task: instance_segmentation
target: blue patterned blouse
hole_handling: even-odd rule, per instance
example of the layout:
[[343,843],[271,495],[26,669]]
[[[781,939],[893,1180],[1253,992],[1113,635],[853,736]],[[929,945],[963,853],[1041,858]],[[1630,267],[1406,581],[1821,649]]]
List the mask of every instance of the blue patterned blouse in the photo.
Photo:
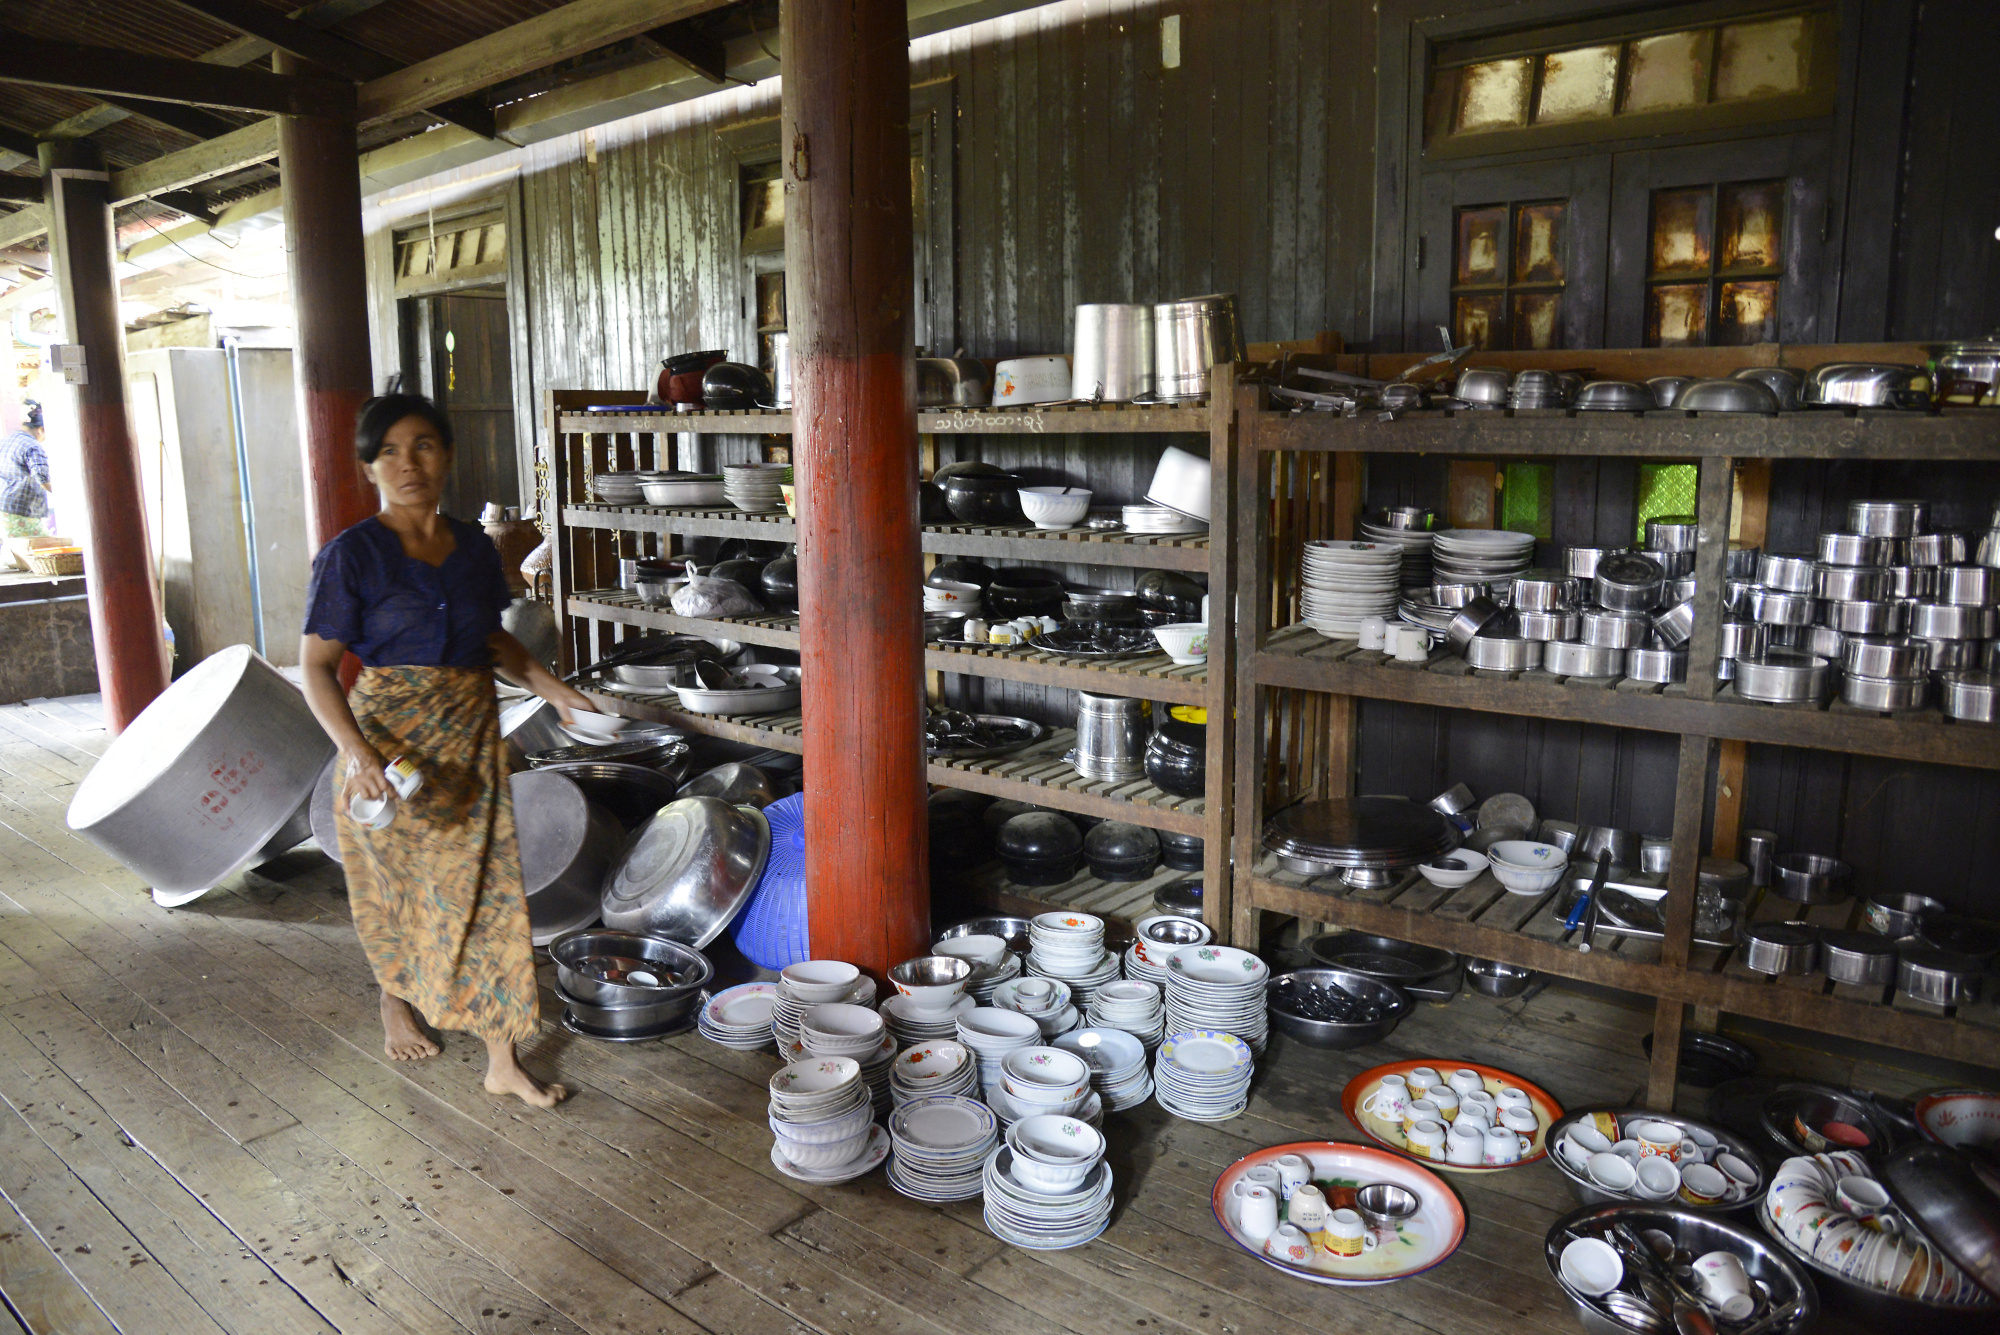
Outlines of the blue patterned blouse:
[[406,554],[397,535],[373,516],[342,532],[316,555],[307,597],[305,633],[345,644],[366,666],[490,667],[492,660],[487,637],[501,629],[501,614],[511,600],[495,545],[479,526],[448,518],[456,540],[455,550],[437,568]]

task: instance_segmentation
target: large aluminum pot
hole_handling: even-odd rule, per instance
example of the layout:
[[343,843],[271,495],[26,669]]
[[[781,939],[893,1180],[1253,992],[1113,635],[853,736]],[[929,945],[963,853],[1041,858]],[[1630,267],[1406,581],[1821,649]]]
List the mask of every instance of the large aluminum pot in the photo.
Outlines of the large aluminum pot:
[[153,886],[155,900],[168,907],[191,901],[241,868],[276,854],[275,841],[297,831],[299,840],[307,833],[306,808],[316,781],[334,749],[296,687],[248,645],[234,645],[209,657],[168,688],[125,729],[79,786],[66,815],[69,827],[118,859]]
[[309,824],[312,836],[326,856],[337,864],[345,862],[338,843],[335,815],[336,777],[340,769],[340,760],[337,752],[325,764],[316,782],[308,804]]
[[1153,309],[1155,393],[1161,398],[1198,398],[1208,393],[1210,370],[1216,364],[1244,359],[1234,294],[1215,294],[1159,303]]
[[501,733],[508,746],[511,764],[516,768],[527,767],[529,756],[573,745],[573,741],[563,730],[557,709],[539,696],[530,696],[503,706],[501,713]]
[[1153,308],[1141,304],[1106,303],[1078,305],[1075,312],[1075,342],[1072,363],[1072,397],[1086,400],[1096,398],[1109,402],[1126,402],[1151,395],[1154,389],[1154,357]]
[[603,882],[601,904],[604,925],[617,930],[650,933],[701,948],[718,936],[746,903],[763,870],[770,849],[770,827],[762,812],[752,807],[731,805],[712,797],[686,797],[666,805],[631,838]]
[[600,914],[600,893],[605,874],[618,856],[626,833],[614,816],[586,797],[582,788],[569,776],[548,769],[514,774],[510,780],[521,866],[533,944],[542,947],[563,934],[594,923]]

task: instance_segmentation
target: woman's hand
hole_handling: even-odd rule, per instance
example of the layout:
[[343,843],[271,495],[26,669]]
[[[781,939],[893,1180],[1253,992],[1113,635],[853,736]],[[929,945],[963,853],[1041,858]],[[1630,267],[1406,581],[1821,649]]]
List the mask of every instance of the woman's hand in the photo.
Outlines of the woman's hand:
[[578,710],[593,711],[592,702],[579,691],[545,673],[546,683],[538,683],[530,688],[555,707],[562,722],[568,726],[576,723],[571,711]]
[[527,651],[513,635],[503,631],[489,635],[489,646],[493,653],[497,670],[506,679],[528,690],[555,706],[564,724],[573,724],[572,710],[592,710],[591,701],[579,691],[561,681]]
[[384,800],[394,796],[394,790],[388,782],[384,772],[386,763],[378,751],[366,742],[357,739],[341,747],[340,753],[347,776],[342,788],[337,809],[347,809],[355,799]]

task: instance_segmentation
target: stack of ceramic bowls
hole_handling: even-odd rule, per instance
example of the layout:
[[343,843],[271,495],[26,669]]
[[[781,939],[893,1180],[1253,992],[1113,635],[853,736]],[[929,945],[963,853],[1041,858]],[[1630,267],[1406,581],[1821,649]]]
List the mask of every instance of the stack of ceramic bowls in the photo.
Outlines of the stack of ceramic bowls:
[[611,505],[637,505],[643,503],[642,484],[642,474],[635,472],[608,472],[594,475],[591,479],[591,492],[599,503]]
[[1490,845],[1486,852],[1489,869],[1506,890],[1515,894],[1541,894],[1554,887],[1569,865],[1568,855],[1558,845],[1526,840],[1499,840]]
[[1065,982],[1079,1004],[1087,1004],[1092,991],[1118,976],[1118,958],[1103,949],[1104,923],[1101,918],[1075,911],[1059,911],[1036,916],[1030,923],[1030,948],[1026,966],[1028,974]]
[[714,995],[700,1013],[697,1025],[702,1036],[724,1047],[742,1051],[753,1051],[769,1047],[773,1040],[772,1022],[777,1002],[778,984],[767,982],[752,982],[729,988]]
[[1403,552],[1398,544],[1334,540],[1307,541],[1302,552],[1301,622],[1330,638],[1358,638],[1362,621],[1371,617],[1394,619],[1402,585],[1401,568]]
[[1242,1113],[1247,1106],[1249,1086],[1254,1072],[1254,1056],[1248,1044],[1230,1032],[1198,1029],[1176,1032],[1164,1041],[1156,1056],[1154,1069],[1155,1095],[1161,1107],[1178,1117],[1193,1121],[1214,1122],[1228,1120]]
[[984,1165],[999,1141],[999,1123],[992,1111],[974,1098],[943,1093],[914,1099],[899,1106],[889,1117],[887,1127],[894,1153],[887,1175],[891,1186],[900,1193],[920,1200],[942,1203],[971,1199],[982,1194]]
[[1433,535],[1429,530],[1432,517],[1431,512],[1412,507],[1401,507],[1387,510],[1363,518],[1359,525],[1360,537],[1366,541],[1399,547],[1402,552],[1401,581],[1404,588],[1427,588],[1432,582],[1432,557]]
[[1169,534],[1206,532],[1209,524],[1165,506],[1136,504],[1122,507],[1122,521],[1127,531],[1135,533]]
[[1534,534],[1503,530],[1445,530],[1434,534],[1432,548],[1433,583],[1441,585],[1510,581],[1531,567],[1535,541]]
[[889,1146],[887,1134],[874,1123],[874,1112],[859,1064],[850,1058],[811,1057],[785,1066],[770,1078],[769,1122],[775,1138],[772,1161],[784,1174],[804,1181],[842,1182],[868,1171],[885,1159]]
[[1035,1250],[1057,1250],[1081,1245],[1104,1232],[1112,1211],[1113,1174],[1103,1159],[1103,1137],[1074,1118],[1041,1117],[1025,1119],[1008,1128],[1008,1140],[987,1159],[983,1172],[985,1222],[995,1236],[1015,1246]]
[[1071,988],[1061,980],[1036,977],[1016,978],[997,988],[991,1001],[994,1007],[1024,1015],[1036,1021],[1045,1040],[1077,1027],[1081,1015],[1072,1000]]
[[1031,1046],[1007,1053],[1001,1060],[1001,1096],[994,1106],[1009,1120],[1045,1113],[1077,1115],[1092,1094],[1089,1066],[1074,1053],[1046,1046]]
[[[808,1009],[800,1025],[800,1044],[804,1055],[816,1057],[849,1057],[859,1064],[862,1078],[878,1108],[890,1105],[889,1077],[900,1044],[886,1030],[882,1017],[868,1007],[843,1003],[828,1003]],[[781,1049],[781,1055],[792,1055]]]
[[940,1041],[910,1047],[899,1054],[891,1070],[890,1087],[893,1104],[900,1105],[915,1099],[935,1095],[962,1094],[977,1097],[980,1093],[978,1064],[971,1050],[956,1041]]
[[924,1010],[917,1008],[910,997],[899,994],[886,998],[878,1010],[890,1033],[901,1047],[950,1038],[955,1035],[958,1017],[976,1008],[980,1002],[970,996],[961,996],[944,1009]]
[[1174,1033],[1192,1030],[1217,1030],[1236,1035],[1255,1052],[1261,1053],[1267,1040],[1268,1022],[1265,990],[1270,978],[1270,968],[1254,954],[1235,948],[1211,944],[1181,948],[1169,957],[1166,990],[1167,1028]]
[[1156,963],[1148,960],[1141,954],[1137,942],[1128,947],[1121,958],[1122,971],[1128,980],[1151,982],[1164,988],[1166,976],[1165,963]]
[[791,464],[761,463],[743,463],[724,466],[722,472],[725,498],[737,509],[747,512],[764,512],[783,508],[782,487],[793,483],[793,469]]
[[1005,939],[996,935],[978,934],[940,940],[933,947],[934,953],[962,959],[973,966],[974,971],[967,984],[966,995],[971,996],[979,1007],[990,1005],[993,993],[999,985],[1019,975],[1022,968],[1021,957],[1008,950]]
[[781,1049],[797,1044],[800,1039],[800,1024],[807,1010],[817,1005],[839,1002],[858,1005],[870,1005],[875,994],[875,983],[850,963],[827,960],[806,960],[787,966],[780,974],[772,1020],[772,1029]]
[[1166,961],[1174,951],[1187,946],[1208,944],[1213,938],[1213,931],[1198,919],[1171,914],[1156,914],[1139,920],[1135,927],[1135,938],[1125,957],[1127,977],[1154,982],[1164,986]]
[[1116,1029],[1132,1034],[1148,1052],[1159,1044],[1164,1034],[1165,1008],[1161,984],[1136,978],[1107,984],[1096,992],[1086,1012],[1086,1024],[1093,1029]]
[[1055,1040],[1054,1047],[1074,1053],[1089,1066],[1092,1089],[1107,1111],[1120,1111],[1142,1104],[1153,1093],[1153,1083],[1147,1065],[1147,1049],[1136,1037],[1122,1030],[1087,1028],[1072,1031]]
[[959,1017],[956,1025],[957,1041],[969,1050],[976,1059],[982,1096],[991,1104],[991,1094],[1002,1086],[1002,1061],[1010,1052],[1038,1045],[1042,1040],[1040,1027],[1031,1017],[995,1008],[977,1008]]

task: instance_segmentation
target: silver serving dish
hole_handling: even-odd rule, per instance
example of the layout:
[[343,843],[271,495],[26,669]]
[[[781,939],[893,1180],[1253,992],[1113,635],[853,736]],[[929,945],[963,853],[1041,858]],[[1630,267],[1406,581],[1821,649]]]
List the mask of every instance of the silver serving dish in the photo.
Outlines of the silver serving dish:
[[570,932],[549,944],[549,953],[557,968],[560,988],[570,999],[609,1009],[658,1005],[692,998],[715,976],[711,962],[699,951],[675,941],[646,933],[596,929]]
[[1790,853],[1774,858],[1773,867],[1776,889],[1786,899],[1803,905],[1820,905],[1844,902],[1852,893],[1852,867],[1840,859],[1812,853]]
[[686,797],[668,804],[634,835],[603,884],[602,917],[607,927],[662,936],[701,948],[720,934],[748,899],[762,873],[769,852],[770,828],[761,811],[751,806],[731,806],[711,797]]
[[1406,989],[1460,968],[1461,959],[1451,952],[1389,938],[1348,932],[1317,936],[1304,943],[1308,953],[1318,964],[1363,976]]
[[1343,1050],[1365,1046],[1386,1039],[1414,1006],[1408,995],[1386,982],[1346,969],[1326,967],[1301,969],[1272,977],[1266,988],[1272,1026],[1310,1047]]
[[[1048,726],[1021,717],[984,714],[964,715],[980,734],[992,740],[984,742],[965,740],[965,736],[926,731],[926,755],[933,759],[989,759],[1018,751],[1046,738],[1050,733]],[[938,713],[933,713],[932,722],[938,720]]]
[[1836,362],[1815,367],[1806,376],[1801,387],[1800,400],[1805,405],[1926,409],[1930,406],[1930,383],[1926,373],[1917,366],[1880,363]]
[[936,938],[937,942],[974,935],[989,935],[1003,938],[1012,952],[1025,954],[1031,946],[1031,921],[1027,918],[1007,916],[989,916],[967,919],[944,929]]
[[1817,964],[1819,929],[1807,923],[1783,922],[1756,923],[1744,930],[1745,948],[1743,962],[1745,967],[1755,972],[1779,976],[1804,976],[1813,972]]
[[1885,986],[1895,981],[1898,969],[1898,950],[1895,943],[1875,933],[1829,930],[1822,932],[1820,942],[1820,962],[1829,980],[1837,984]]
[[1624,649],[1603,647],[1582,643],[1558,641],[1545,644],[1543,651],[1543,669],[1557,675],[1588,678],[1605,678],[1624,675],[1627,653]]
[[1730,379],[1701,379],[1684,387],[1672,406],[1676,411],[1774,415],[1780,411],[1780,402],[1767,386],[1749,381]]
[[1643,1326],[1609,1316],[1605,1301],[1573,1288],[1560,1272],[1561,1252],[1572,1238],[1601,1236],[1618,1224],[1642,1239],[1651,1232],[1665,1233],[1677,1252],[1698,1256],[1717,1250],[1732,1252],[1758,1286],[1762,1303],[1751,1320],[1771,1319],[1757,1328],[1757,1335],[1796,1335],[1814,1325],[1819,1313],[1819,1298],[1805,1267],[1763,1235],[1735,1222],[1675,1205],[1642,1203],[1587,1205],[1556,1221],[1545,1238],[1544,1257],[1550,1273],[1575,1306],[1581,1324],[1594,1335],[1633,1335],[1637,1332],[1672,1332],[1675,1326],[1670,1311],[1660,1310],[1656,1324]]
[[1465,980],[1480,994],[1498,999],[1510,999],[1524,993],[1538,975],[1531,969],[1484,958],[1469,958],[1465,960],[1464,972]]
[[1658,406],[1650,389],[1635,382],[1612,380],[1600,380],[1586,383],[1576,394],[1573,406],[1579,411],[1615,411],[1634,412],[1645,411]]
[[663,725],[643,725],[627,729],[615,742],[599,744],[574,744],[531,754],[526,758],[531,767],[540,768],[579,762],[601,762],[652,765],[686,754],[687,748],[683,733]]
[[732,806],[751,806],[760,810],[778,799],[778,793],[768,773],[758,766],[741,762],[728,762],[705,771],[687,780],[673,795],[678,798],[703,797],[716,798]]
[[1801,392],[1804,376],[1794,368],[1774,366],[1752,366],[1738,369],[1731,374],[1731,379],[1763,385],[1772,393],[1781,411],[1793,411],[1801,406]]
[[562,1022],[567,1031],[586,1037],[615,1042],[641,1042],[678,1034],[693,1028],[706,994],[698,990],[685,997],[676,997],[666,1001],[627,1006],[606,1007],[570,995],[558,986],[557,995],[566,1007]]
[[1742,1200],[1696,1207],[1677,1200],[1672,1208],[1692,1210],[1710,1216],[1744,1212],[1760,1204],[1769,1186],[1769,1175],[1756,1149],[1748,1139],[1715,1123],[1647,1109],[1601,1106],[1571,1111],[1547,1128],[1545,1143],[1551,1148],[1547,1158],[1563,1174],[1575,1198],[1583,1204],[1645,1203],[1635,1196],[1615,1192],[1603,1187],[1567,1162],[1555,1149],[1573,1126],[1596,1113],[1611,1113],[1623,1125],[1626,1119],[1667,1122],[1686,1132],[1698,1128],[1715,1136],[1721,1147],[1757,1171],[1757,1183]]
[[1991,673],[1982,671],[1944,672],[1939,678],[1942,708],[1947,717],[1964,722],[1991,724],[2000,720],[2000,679]]

